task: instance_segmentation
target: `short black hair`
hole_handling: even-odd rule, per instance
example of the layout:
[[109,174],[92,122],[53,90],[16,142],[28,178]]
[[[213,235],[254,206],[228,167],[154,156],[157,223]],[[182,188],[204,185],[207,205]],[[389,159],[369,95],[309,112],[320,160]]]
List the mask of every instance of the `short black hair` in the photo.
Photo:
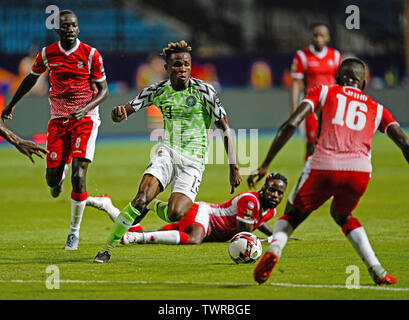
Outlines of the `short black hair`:
[[163,57],[164,55],[167,62],[171,55],[171,54],[175,53],[186,52],[190,53],[192,50],[192,48],[183,40],[180,41],[175,43],[174,42],[170,42],[167,47],[162,50],[161,54]]
[[339,69],[350,67],[348,68],[356,68],[358,65],[360,69],[361,67],[361,71],[365,72],[366,68],[366,66],[364,62],[360,59],[355,57],[349,57],[351,58],[347,58],[342,61],[340,66]]
[[311,31],[315,30],[313,29],[319,26],[325,26],[329,32],[330,30],[330,28],[328,24],[323,22],[314,22],[312,23],[311,23],[309,27],[310,31]]
[[74,12],[68,9],[63,9],[65,10],[61,10],[59,13],[59,16],[60,18],[65,15],[70,14],[72,14],[76,16]]
[[273,179],[276,180],[280,180],[284,182],[287,186],[288,185],[287,178],[283,175],[279,173],[270,173],[268,176],[267,174],[266,181]]

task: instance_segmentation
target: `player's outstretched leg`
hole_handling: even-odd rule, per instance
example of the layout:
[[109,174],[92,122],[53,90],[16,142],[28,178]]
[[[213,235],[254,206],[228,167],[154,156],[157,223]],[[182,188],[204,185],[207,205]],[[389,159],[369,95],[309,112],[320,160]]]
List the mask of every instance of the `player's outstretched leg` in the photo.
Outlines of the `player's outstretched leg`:
[[120,215],[120,210],[114,206],[110,197],[106,194],[104,195],[99,196],[101,197],[92,197],[90,195],[87,199],[86,206],[90,206],[96,208],[96,209],[105,211],[109,216],[112,221],[115,222],[116,218]]
[[115,221],[107,241],[103,248],[94,259],[94,262],[99,263],[105,263],[109,261],[113,250],[120,241],[120,240],[132,225],[138,224],[141,221],[148,211],[147,206],[151,200],[157,196],[161,190],[159,181],[156,177],[146,174],[143,177],[137,194],[133,201],[126,206],[121,212]]
[[342,226],[342,229],[345,235],[363,261],[367,267],[369,273],[375,284],[382,286],[384,285],[395,284],[397,281],[395,277],[387,273],[385,269],[381,265],[374,252],[370,244],[365,230],[358,220],[358,219],[350,215]]
[[123,244],[138,243],[149,243],[172,244],[189,244],[189,237],[187,233],[181,231],[175,230],[165,230],[161,231],[139,232],[126,232],[122,240]]
[[100,263],[104,263],[108,262],[111,256],[113,250],[120,241],[123,236],[133,224],[137,217],[140,217],[145,215],[147,211],[143,213],[133,207],[130,202],[121,212],[114,223],[113,227],[106,243],[102,250],[98,253],[93,262]]
[[289,237],[293,231],[293,228],[287,220],[285,215],[277,221],[274,227],[273,235],[272,240],[267,252],[266,252],[258,263],[254,271],[254,277],[255,281],[261,284],[268,280],[270,276],[272,271],[277,263],[281,255],[281,253],[287,242]]

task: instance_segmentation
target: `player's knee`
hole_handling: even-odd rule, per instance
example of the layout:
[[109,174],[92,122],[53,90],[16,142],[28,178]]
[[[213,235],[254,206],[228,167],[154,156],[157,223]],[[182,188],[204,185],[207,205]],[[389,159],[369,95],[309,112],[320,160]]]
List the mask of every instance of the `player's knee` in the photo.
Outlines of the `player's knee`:
[[147,200],[146,195],[143,193],[138,193],[136,197],[131,201],[131,205],[136,209],[142,212],[146,211],[148,203]]
[[80,190],[79,192],[86,188],[86,173],[82,170],[73,170],[72,173],[71,179],[72,185],[74,190]]
[[358,219],[354,217],[351,215],[349,215],[346,220],[346,222],[342,225],[342,229],[343,233],[347,236],[350,232],[358,228],[362,227],[362,226]]
[[335,209],[333,205],[331,205],[330,212],[332,217],[337,224],[342,227],[346,222],[348,218],[348,215],[339,214]]
[[168,202],[168,209],[167,214],[170,221],[174,222],[178,221],[184,217],[192,206],[192,203],[191,203],[184,201],[180,201],[172,199]]
[[62,178],[54,174],[48,173],[46,175],[46,180],[47,184],[49,187],[53,187],[57,186],[61,179]]
[[171,222],[176,222],[182,219],[184,215],[181,211],[170,211],[168,208],[168,217]]
[[286,220],[290,224],[294,231],[308,216],[309,216],[310,212],[302,212],[299,210],[294,206],[288,202],[283,216],[280,219]]
[[182,219],[188,211],[184,207],[172,204],[171,203],[168,207],[168,209],[167,213],[168,217],[171,222],[176,222]]

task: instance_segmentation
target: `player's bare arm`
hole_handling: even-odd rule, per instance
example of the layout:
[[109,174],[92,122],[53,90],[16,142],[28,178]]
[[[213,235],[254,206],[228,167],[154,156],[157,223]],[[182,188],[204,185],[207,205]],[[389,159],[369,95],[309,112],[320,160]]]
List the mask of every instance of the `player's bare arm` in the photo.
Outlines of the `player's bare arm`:
[[135,112],[135,110],[128,102],[126,105],[122,105],[114,107],[111,112],[111,117],[112,121],[116,122],[120,122],[127,119],[129,115]]
[[303,79],[294,79],[293,77],[290,93],[290,100],[291,108],[290,112],[293,113],[296,109],[299,103],[300,94],[303,92],[304,88],[304,84]]
[[25,140],[21,138],[9,129],[5,127],[2,121],[0,119],[0,136],[4,137],[7,141],[14,145],[21,153],[25,155],[30,159],[32,163],[34,163],[33,154],[39,156],[37,157],[43,158],[42,154],[46,154],[47,150],[43,148],[34,142]]
[[1,116],[2,120],[8,119],[10,120],[13,118],[12,113],[13,112],[18,101],[26,94],[31,90],[36,83],[40,75],[28,74],[24,79],[18,88],[15,94],[10,102],[5,108],[3,111]]
[[252,229],[252,224],[246,223],[240,222],[242,221],[238,221],[236,222],[237,224],[237,233],[242,232],[250,232],[254,231]]
[[227,117],[226,116],[219,120],[215,122],[216,128],[223,130],[224,144],[225,148],[228,158],[230,170],[230,176],[231,194],[234,194],[234,189],[238,187],[242,180],[237,162],[236,151],[236,147],[234,139],[234,135],[233,135],[228,123]]
[[71,118],[78,120],[82,119],[87,113],[96,107],[101,103],[107,98],[109,93],[107,81],[105,80],[99,82],[95,82],[95,84],[98,90],[98,92],[89,103],[82,108],[78,109],[74,111],[70,114]]
[[265,222],[263,223],[259,226],[258,230],[265,234],[265,235],[270,236],[273,234],[273,230],[271,226]]
[[392,124],[388,127],[387,132],[387,134],[393,141],[401,150],[407,162],[409,163],[409,140],[405,133],[403,131],[398,124]]
[[[250,188],[254,188],[257,183],[266,175],[268,168],[271,162],[277,154],[284,146],[293,135],[300,124],[312,111],[310,104],[306,102],[302,102],[295,112],[291,114],[288,120],[281,125],[277,133],[274,138],[267,155],[261,166],[250,174],[247,181]],[[254,183],[254,180],[257,176],[257,179]]]

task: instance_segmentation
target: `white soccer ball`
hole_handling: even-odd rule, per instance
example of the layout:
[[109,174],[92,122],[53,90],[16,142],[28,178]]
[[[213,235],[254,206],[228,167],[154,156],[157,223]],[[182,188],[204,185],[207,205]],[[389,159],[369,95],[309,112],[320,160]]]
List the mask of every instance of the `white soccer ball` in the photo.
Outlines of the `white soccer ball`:
[[243,263],[252,263],[258,260],[262,253],[262,246],[260,241],[257,236],[249,232],[241,232],[232,237],[229,243],[228,247],[228,251],[231,258],[236,264]]

